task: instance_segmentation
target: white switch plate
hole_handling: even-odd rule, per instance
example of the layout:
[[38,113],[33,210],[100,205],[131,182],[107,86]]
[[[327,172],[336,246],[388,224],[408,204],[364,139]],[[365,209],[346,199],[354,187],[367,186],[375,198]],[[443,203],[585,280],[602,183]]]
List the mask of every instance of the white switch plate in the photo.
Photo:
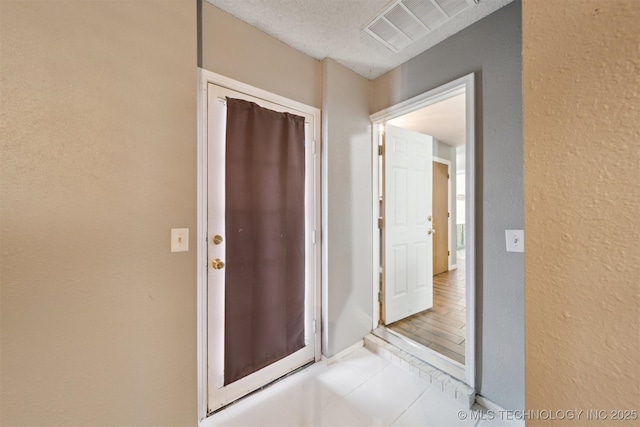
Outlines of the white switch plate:
[[524,230],[505,230],[506,240],[506,248],[507,252],[524,252]]
[[179,229],[171,229],[171,252],[179,252],[188,251],[189,243],[189,228],[181,228]]

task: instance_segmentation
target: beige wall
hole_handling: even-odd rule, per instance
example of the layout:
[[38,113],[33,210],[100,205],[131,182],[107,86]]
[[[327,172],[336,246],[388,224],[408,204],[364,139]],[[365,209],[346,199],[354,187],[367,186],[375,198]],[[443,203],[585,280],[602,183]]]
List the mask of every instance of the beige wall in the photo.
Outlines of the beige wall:
[[321,86],[321,67],[320,62],[296,50],[241,21],[203,0],[202,5],[202,68],[294,100],[320,109],[322,103]]
[[[587,1],[525,0],[523,8],[523,81],[524,115],[525,225],[527,236],[525,259],[526,304],[526,405],[528,409],[640,409],[640,223],[640,193],[638,184],[640,103],[640,26],[640,3],[635,0]],[[627,424],[613,420],[608,412],[608,419],[599,423],[586,420],[586,413],[579,425],[639,425],[637,420]],[[578,424],[574,421],[552,421],[545,425]],[[527,425],[541,425],[545,423],[532,421]]]
[[323,256],[324,260],[323,279],[323,355],[332,356],[361,340],[371,330],[373,322],[372,258],[373,246],[372,226],[371,163],[371,125],[368,112],[370,84],[368,80],[330,59],[324,59],[322,63],[323,86],[322,123],[323,186],[325,190],[323,201]]
[[[14,1],[1,2],[1,231],[1,426],[182,426],[197,424],[196,354],[196,256],[195,245],[196,209],[196,1]],[[184,253],[169,253],[169,239],[171,227],[191,228],[191,251]]]

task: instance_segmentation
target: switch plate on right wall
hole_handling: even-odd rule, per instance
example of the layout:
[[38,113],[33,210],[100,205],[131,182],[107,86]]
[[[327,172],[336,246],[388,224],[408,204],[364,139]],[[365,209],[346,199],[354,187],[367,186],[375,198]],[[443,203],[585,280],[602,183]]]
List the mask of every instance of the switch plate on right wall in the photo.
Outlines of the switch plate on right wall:
[[506,248],[507,252],[524,252],[524,230],[505,230],[506,240]]

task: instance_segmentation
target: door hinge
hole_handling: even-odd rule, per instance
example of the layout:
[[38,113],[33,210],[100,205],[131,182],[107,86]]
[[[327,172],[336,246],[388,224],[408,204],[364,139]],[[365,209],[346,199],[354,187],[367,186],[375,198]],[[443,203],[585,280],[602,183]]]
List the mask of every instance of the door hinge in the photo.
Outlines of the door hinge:
[[447,178],[450,179],[450,175],[448,174],[447,173]]
[[384,222],[383,218],[378,218],[378,227],[379,229],[383,229],[384,223]]
[[378,154],[379,156],[383,156],[384,154],[384,147],[383,145],[379,145],[378,148]]
[[378,302],[381,302],[382,300],[382,292],[379,291],[378,294]]
[[448,256],[450,256],[450,251],[448,251]]
[[448,212],[448,219],[450,216],[450,212]]

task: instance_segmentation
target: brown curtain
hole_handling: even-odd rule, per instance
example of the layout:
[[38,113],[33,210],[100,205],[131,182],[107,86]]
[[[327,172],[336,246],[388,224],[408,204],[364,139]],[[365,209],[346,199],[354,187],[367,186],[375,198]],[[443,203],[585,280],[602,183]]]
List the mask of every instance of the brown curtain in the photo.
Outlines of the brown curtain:
[[305,286],[304,181],[305,177],[304,118],[263,108],[254,103],[238,99],[227,98],[226,163],[226,213],[225,354],[224,383],[229,384],[266,366],[304,347],[304,308]]

